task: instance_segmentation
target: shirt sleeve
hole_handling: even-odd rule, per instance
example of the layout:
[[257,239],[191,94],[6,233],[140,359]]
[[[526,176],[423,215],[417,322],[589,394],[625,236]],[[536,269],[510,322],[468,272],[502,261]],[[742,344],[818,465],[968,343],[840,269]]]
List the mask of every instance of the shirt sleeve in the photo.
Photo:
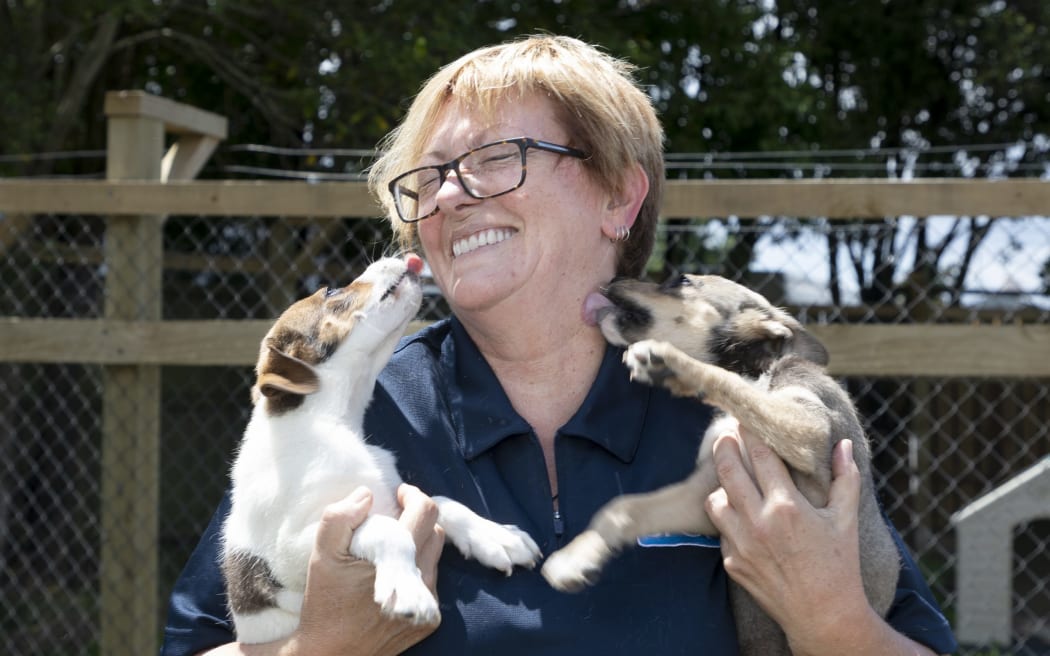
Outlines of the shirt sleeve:
[[943,614],[915,562],[897,531],[890,524],[891,531],[901,556],[902,565],[894,601],[886,617],[887,622],[899,632],[913,640],[928,647],[939,654],[951,654],[958,650],[958,646],[949,623]]
[[219,645],[234,642],[233,626],[228,614],[224,582],[220,567],[222,524],[230,509],[229,492],[224,496],[198,544],[176,582],[170,598],[163,643],[160,652],[161,656],[190,656]]

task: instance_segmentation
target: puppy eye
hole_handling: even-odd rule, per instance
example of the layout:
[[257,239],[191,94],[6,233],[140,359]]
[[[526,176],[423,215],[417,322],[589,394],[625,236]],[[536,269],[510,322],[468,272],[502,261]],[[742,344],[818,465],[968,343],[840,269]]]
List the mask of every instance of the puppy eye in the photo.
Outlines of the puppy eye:
[[329,298],[334,296],[341,292],[341,288],[329,288],[331,287],[325,289],[325,293],[324,294],[325,298]]

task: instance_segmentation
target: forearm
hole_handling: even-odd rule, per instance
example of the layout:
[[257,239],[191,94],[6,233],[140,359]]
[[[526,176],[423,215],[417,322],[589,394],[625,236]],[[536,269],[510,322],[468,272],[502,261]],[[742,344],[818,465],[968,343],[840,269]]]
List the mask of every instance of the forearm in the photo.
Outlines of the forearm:
[[257,644],[228,643],[199,654],[196,656],[295,656],[300,653],[294,640],[289,638],[276,642]]
[[197,656],[296,656],[305,655],[316,656],[320,653],[339,653],[343,656],[364,656],[381,652],[370,651],[363,648],[359,651],[325,652],[319,652],[316,648],[312,649],[305,648],[304,643],[296,634],[287,638],[273,642],[257,644],[229,643],[198,654]]
[[271,643],[255,645],[244,645],[240,643],[229,643],[198,654],[197,656],[281,656],[283,655],[292,656],[290,652],[281,652],[285,642],[280,643]]
[[843,654],[854,656],[936,656],[935,652],[913,641],[897,631],[868,607],[852,616],[841,616],[817,626],[810,626],[805,630],[787,631],[793,656],[825,656]]

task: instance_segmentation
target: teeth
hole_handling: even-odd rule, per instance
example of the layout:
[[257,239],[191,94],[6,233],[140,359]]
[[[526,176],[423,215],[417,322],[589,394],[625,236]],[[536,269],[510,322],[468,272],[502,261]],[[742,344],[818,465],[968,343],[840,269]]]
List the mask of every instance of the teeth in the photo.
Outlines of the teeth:
[[505,240],[512,236],[513,231],[505,229],[488,229],[472,235],[468,238],[459,240],[453,243],[453,255],[456,257],[466,254],[484,246],[496,244]]

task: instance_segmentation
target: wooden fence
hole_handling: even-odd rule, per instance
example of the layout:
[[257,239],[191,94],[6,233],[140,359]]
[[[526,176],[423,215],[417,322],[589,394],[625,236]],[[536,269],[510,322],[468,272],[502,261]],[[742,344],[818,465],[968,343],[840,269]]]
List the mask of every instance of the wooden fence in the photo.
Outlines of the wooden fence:
[[[158,609],[156,547],[160,397],[158,367],[162,365],[252,365],[269,321],[162,321],[160,285],[165,263],[161,234],[166,215],[309,217],[313,219],[378,216],[379,210],[362,183],[192,181],[218,141],[226,136],[224,118],[144,93],[115,92],[106,97],[109,126],[107,180],[101,181],[0,179],[0,253],[21,236],[33,214],[107,216],[105,247],[99,256],[111,279],[124,274],[137,284],[106,289],[104,316],[97,319],[46,319],[0,316],[0,362],[96,364],[104,368],[102,534],[136,536],[132,543],[104,542],[101,553],[102,653],[151,653],[156,647]],[[668,181],[663,217],[773,216],[824,217],[843,220],[914,215],[1050,216],[1050,181],[929,179],[912,181],[834,180]],[[1050,326],[1043,324],[980,325],[915,324],[909,325],[816,325],[812,331],[829,346],[834,374],[855,376],[1050,378]],[[136,562],[133,578],[110,574],[118,562]],[[165,153],[165,138],[173,134],[177,140]],[[133,474],[136,480],[133,494],[127,494]],[[142,471],[152,472],[143,488]]]

